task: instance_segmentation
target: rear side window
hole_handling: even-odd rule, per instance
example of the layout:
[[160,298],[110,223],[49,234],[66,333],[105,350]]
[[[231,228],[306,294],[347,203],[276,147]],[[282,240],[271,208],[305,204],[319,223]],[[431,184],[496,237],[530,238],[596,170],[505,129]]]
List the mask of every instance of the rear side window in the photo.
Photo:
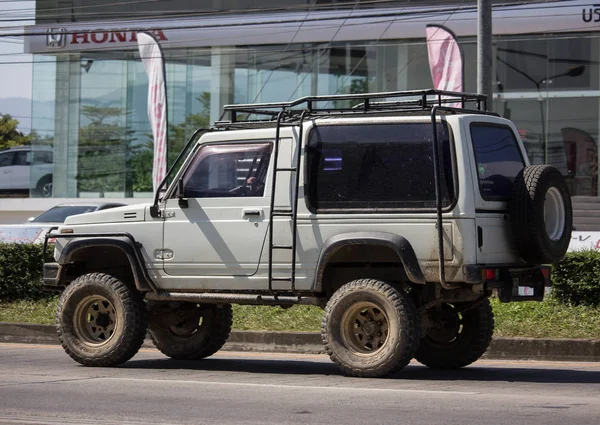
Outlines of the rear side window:
[[502,201],[510,198],[514,180],[516,176],[525,165],[517,141],[511,128],[507,126],[495,125],[483,123],[473,123],[470,128],[477,166],[477,172],[481,196],[484,200],[493,201]]
[[[332,212],[339,210],[366,210],[435,209],[435,195],[432,140],[432,127],[430,123],[406,123],[402,124],[383,124],[331,125],[314,127],[310,133],[307,149],[307,202],[311,211]],[[438,125],[438,140],[440,144],[443,207],[451,206],[454,198],[450,135],[446,123]]]

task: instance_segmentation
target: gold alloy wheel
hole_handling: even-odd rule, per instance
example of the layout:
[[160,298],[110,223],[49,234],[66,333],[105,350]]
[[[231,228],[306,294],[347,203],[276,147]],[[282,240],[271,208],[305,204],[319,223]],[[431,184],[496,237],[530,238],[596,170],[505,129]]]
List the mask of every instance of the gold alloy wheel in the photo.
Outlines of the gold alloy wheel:
[[341,334],[346,347],[358,353],[365,354],[373,354],[384,346],[388,338],[388,318],[382,309],[374,303],[368,302],[359,302],[348,309],[344,314],[341,321]]
[[78,338],[84,343],[92,345],[100,345],[109,341],[112,337],[116,327],[117,321],[115,309],[111,302],[105,297],[98,295],[93,295],[85,298],[79,303],[74,313],[74,331]]

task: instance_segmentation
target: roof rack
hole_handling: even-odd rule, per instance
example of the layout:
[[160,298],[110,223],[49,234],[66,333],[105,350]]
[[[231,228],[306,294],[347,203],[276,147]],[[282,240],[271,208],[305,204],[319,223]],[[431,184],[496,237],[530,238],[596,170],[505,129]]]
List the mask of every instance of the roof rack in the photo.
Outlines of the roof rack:
[[[401,114],[407,112],[429,111],[435,106],[442,106],[445,110],[465,112],[487,113],[487,97],[481,94],[446,91],[429,89],[427,90],[401,91],[359,94],[312,96],[303,97],[293,101],[285,102],[226,105],[219,121],[214,122],[216,128],[229,128],[233,127],[244,128],[268,127],[276,125],[278,115],[282,112],[281,124],[293,124],[300,121],[301,113],[306,112],[304,117],[376,114]],[[356,104],[349,108],[345,101],[352,101]],[[340,102],[346,103],[344,107],[335,106]],[[457,103],[461,107],[454,107]],[[229,120],[224,119],[229,115]]]

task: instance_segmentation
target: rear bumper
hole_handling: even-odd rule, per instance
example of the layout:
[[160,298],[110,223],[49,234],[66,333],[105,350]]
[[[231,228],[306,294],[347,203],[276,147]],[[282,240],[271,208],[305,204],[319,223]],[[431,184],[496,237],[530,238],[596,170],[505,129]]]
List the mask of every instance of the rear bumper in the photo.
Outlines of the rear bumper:
[[[528,267],[505,265],[467,265],[462,268],[466,283],[483,284],[486,291],[496,291],[501,302],[527,301],[542,301],[547,288],[551,287],[550,270],[550,266],[532,266]],[[486,274],[494,275],[493,279],[486,279]]]

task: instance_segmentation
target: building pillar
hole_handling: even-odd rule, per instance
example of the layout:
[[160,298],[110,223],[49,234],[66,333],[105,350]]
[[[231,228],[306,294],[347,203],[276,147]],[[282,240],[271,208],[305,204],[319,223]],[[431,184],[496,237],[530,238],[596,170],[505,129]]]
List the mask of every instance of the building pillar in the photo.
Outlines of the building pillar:
[[71,54],[67,56],[58,56],[56,60],[56,78],[54,144],[53,198],[78,198],[77,187],[78,147],[80,122],[81,73],[82,72],[80,54]]
[[211,125],[220,118],[224,104],[225,105],[234,103],[234,95],[235,49],[220,47],[212,47],[211,54],[211,88],[210,111],[210,119]]

